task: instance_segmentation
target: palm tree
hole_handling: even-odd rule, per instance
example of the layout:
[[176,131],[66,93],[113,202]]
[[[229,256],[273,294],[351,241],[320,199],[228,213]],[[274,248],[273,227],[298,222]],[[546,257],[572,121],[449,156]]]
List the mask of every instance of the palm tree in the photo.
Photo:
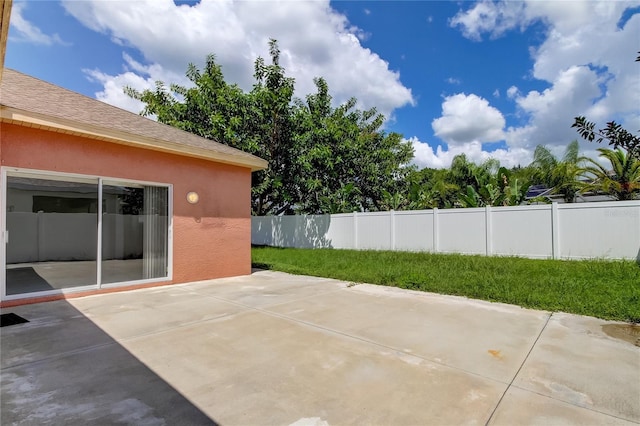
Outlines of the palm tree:
[[550,151],[547,147],[540,145],[537,146],[534,153],[534,160],[532,165],[540,171],[542,183],[546,184],[550,188],[552,194],[561,194],[565,202],[570,203],[574,202],[582,187],[583,186],[578,179],[583,171],[581,165],[585,158],[579,156],[579,146],[578,141],[574,140],[567,147],[564,155],[561,160],[557,159]]
[[619,148],[614,150],[605,148],[599,148],[600,156],[608,160],[612,168],[608,170],[597,162],[591,159],[587,159],[589,165],[583,168],[583,175],[592,181],[584,185],[585,189],[608,194],[617,200],[632,200],[640,197],[640,161]]

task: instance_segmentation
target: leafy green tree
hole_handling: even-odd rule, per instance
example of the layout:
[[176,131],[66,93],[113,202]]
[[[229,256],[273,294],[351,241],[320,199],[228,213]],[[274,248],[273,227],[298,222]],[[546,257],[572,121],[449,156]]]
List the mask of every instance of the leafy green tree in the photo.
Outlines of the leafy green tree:
[[[389,207],[384,194],[400,194],[406,191],[407,185],[405,179],[411,169],[407,165],[413,156],[413,150],[410,144],[402,141],[401,135],[394,133],[386,133],[380,129],[384,123],[384,116],[371,109],[362,111],[356,108],[357,100],[353,98],[333,109],[326,80],[319,78],[315,80],[317,92],[307,96],[306,103],[298,102],[297,118],[300,128],[297,137],[298,154],[297,158],[300,163],[299,182],[299,209],[309,213],[319,213],[324,211],[328,201],[334,205],[348,206],[351,210],[378,210]],[[341,203],[345,196],[350,197],[347,204]]]
[[599,148],[600,156],[608,160],[612,169],[607,169],[597,162],[591,159],[587,160],[589,165],[583,168],[583,175],[589,179],[589,183],[585,184],[584,189],[590,191],[611,195],[615,200],[631,200],[640,198],[640,161],[627,153],[621,149],[614,150],[603,148]]
[[320,196],[320,212],[326,214],[332,214],[347,213],[360,210],[360,206],[356,203],[360,195],[358,190],[353,183],[349,183],[339,188],[339,190],[329,195],[324,195]]
[[413,210],[420,209],[445,208],[451,208],[455,204],[460,187],[451,181],[450,170],[444,169],[439,169],[425,168],[419,171],[415,170],[410,171],[407,181],[409,181],[408,208]]
[[537,146],[534,152],[534,159],[532,165],[538,169],[541,177],[541,183],[543,183],[552,189],[552,194],[561,194],[565,202],[570,203],[574,202],[582,187],[579,178],[582,172],[581,165],[585,158],[579,156],[579,145],[577,141],[572,141],[566,148],[564,155],[561,159],[556,158],[547,147],[540,145]]
[[299,173],[297,157],[297,148],[294,137],[297,131],[294,116],[294,107],[292,103],[294,90],[294,79],[285,76],[285,70],[279,63],[280,53],[276,41],[272,39],[269,43],[271,59],[271,64],[265,64],[264,59],[260,57],[256,60],[254,77],[256,81],[250,94],[253,107],[252,122],[252,134],[262,138],[256,154],[269,162],[269,168],[252,174],[252,212],[256,215],[276,214],[293,214],[297,200],[295,195]]
[[315,80],[317,93],[306,96],[306,102],[293,97],[295,80],[286,76],[285,70],[280,64],[280,53],[276,40],[270,40],[269,45],[271,63],[259,57],[255,63],[255,83],[249,93],[234,85],[228,84],[213,55],[208,56],[203,71],[191,63],[186,71],[192,87],[156,82],[155,90],[137,91],[127,87],[126,94],[145,103],[142,115],[154,115],[159,121],[257,155],[268,161],[269,169],[252,174],[252,211],[254,215],[328,212],[362,210],[377,210],[384,207],[384,193],[405,193],[409,184],[404,180],[410,169],[407,165],[413,156],[412,146],[396,133],[385,133],[382,128],[385,118],[374,109],[362,111],[356,108],[358,101],[354,98],[336,108],[332,107],[327,83],[321,77]]

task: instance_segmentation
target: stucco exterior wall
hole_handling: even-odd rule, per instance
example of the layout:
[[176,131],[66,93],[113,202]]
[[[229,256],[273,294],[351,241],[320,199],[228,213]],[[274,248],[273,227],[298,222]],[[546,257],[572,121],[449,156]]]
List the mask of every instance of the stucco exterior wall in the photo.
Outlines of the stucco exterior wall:
[[[15,167],[173,184],[173,283],[178,283],[247,274],[251,272],[250,249],[251,229],[250,206],[251,169],[193,158],[174,155],[12,124],[0,123],[0,159],[2,166]],[[199,202],[194,205],[187,203],[186,194],[195,190],[199,195]]]

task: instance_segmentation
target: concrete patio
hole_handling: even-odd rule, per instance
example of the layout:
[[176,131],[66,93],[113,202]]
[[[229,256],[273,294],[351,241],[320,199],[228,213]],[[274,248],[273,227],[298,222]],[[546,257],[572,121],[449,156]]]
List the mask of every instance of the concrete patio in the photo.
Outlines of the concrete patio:
[[231,425],[332,425],[351,424],[400,425],[640,424],[640,348],[634,345],[635,339],[619,339],[625,326],[586,317],[529,310],[513,306],[326,279],[262,271],[247,276],[102,295],[3,309],[29,319],[29,323],[1,328],[1,424],[117,424],[156,425],[214,424]]

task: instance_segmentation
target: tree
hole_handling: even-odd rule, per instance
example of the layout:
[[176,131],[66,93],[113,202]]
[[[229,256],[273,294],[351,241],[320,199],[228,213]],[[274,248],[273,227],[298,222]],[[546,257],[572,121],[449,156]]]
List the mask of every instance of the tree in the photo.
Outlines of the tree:
[[420,209],[445,208],[451,208],[455,204],[460,187],[451,181],[450,174],[450,170],[444,169],[439,169],[425,168],[421,170],[411,170],[407,178],[409,183],[408,204],[408,208],[413,210]]
[[388,207],[389,194],[397,194],[397,199],[407,188],[406,177],[410,169],[407,165],[413,156],[413,150],[410,143],[402,141],[401,135],[394,133],[388,134],[381,130],[385,118],[373,108],[363,111],[356,108],[357,101],[354,97],[338,107],[332,107],[327,84],[324,79],[318,77],[315,81],[317,92],[306,97],[306,102],[299,101],[296,115],[299,128],[297,135],[299,170],[299,211],[310,213],[323,213],[326,205],[340,205],[350,210],[379,210]]
[[407,184],[405,178],[410,169],[407,165],[413,156],[412,144],[402,141],[401,135],[380,130],[386,118],[372,109],[362,111],[356,108],[357,102],[355,97],[334,109],[326,80],[315,78],[317,93],[306,96],[306,102],[294,97],[294,79],[286,76],[285,70],[280,64],[280,52],[276,40],[270,40],[269,47],[271,62],[267,64],[261,57],[255,61],[255,83],[249,93],[236,86],[226,83],[220,66],[210,54],[202,71],[190,63],[186,74],[193,86],[187,87],[156,82],[155,90],[136,91],[127,87],[126,93],[144,103],[143,115],[155,115],[159,121],[254,154],[268,160],[269,168],[252,174],[252,215],[330,212],[361,210],[377,210],[383,207],[383,193],[406,192]]
[[295,136],[297,131],[294,116],[294,108],[292,104],[295,79],[285,76],[285,69],[279,64],[280,52],[275,39],[269,41],[269,49],[271,57],[271,64],[267,65],[261,57],[256,59],[254,76],[256,81],[250,94],[253,111],[251,115],[252,134],[261,141],[256,154],[269,162],[269,168],[252,174],[252,213],[259,216],[269,214],[293,214],[297,200],[295,194],[298,183],[299,169]]
[[547,147],[540,145],[537,146],[534,152],[534,160],[532,165],[540,171],[541,181],[551,189],[553,194],[561,194],[565,202],[570,203],[574,202],[581,189],[581,185],[578,179],[582,172],[581,165],[585,158],[579,156],[579,146],[578,141],[572,141],[566,148],[563,158],[560,160],[553,155]]
[[583,175],[591,181],[585,185],[585,190],[593,191],[610,195],[617,200],[632,200],[640,197],[640,161],[630,155],[626,154],[624,150],[620,149],[613,150],[604,148],[599,148],[600,156],[608,160],[611,166],[610,171],[597,162],[591,159],[587,160],[589,165],[583,169]]

